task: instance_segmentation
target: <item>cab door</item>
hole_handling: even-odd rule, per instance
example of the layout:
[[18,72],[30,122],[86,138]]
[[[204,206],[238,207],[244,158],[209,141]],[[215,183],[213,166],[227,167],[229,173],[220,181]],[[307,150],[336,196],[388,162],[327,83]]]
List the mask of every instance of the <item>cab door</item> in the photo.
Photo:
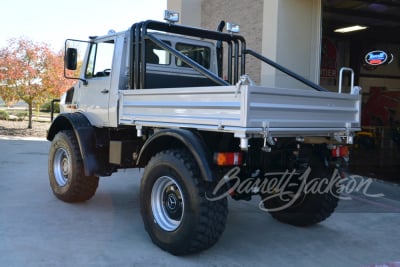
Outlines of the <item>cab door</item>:
[[79,83],[80,90],[79,91],[79,101],[77,104],[77,109],[85,114],[94,126],[101,127],[109,126],[109,101],[112,72],[112,66],[114,51],[114,39],[101,39],[103,40],[96,41],[90,44],[89,52],[85,66],[84,78]]

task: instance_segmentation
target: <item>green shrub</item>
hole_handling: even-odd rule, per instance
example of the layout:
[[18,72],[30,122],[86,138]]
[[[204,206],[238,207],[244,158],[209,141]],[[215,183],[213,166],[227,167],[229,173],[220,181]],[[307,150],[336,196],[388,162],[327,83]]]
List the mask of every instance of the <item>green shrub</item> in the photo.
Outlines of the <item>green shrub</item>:
[[[45,112],[51,112],[51,101],[45,103],[40,107],[40,111]],[[58,102],[54,103],[54,111],[55,113],[59,113],[60,111],[60,106]]]
[[15,114],[18,118],[19,121],[23,121],[28,115],[29,114],[25,111],[20,111],[22,112],[19,112]]
[[8,112],[5,110],[0,110],[0,120],[8,120],[9,116]]
[[7,117],[6,119],[10,121],[23,121],[28,115],[27,111],[12,111],[8,113],[7,112]]

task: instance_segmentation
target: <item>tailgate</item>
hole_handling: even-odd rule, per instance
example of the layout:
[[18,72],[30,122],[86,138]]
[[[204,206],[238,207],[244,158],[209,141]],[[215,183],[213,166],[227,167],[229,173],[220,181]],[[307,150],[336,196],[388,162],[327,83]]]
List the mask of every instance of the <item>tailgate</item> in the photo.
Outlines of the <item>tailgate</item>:
[[283,134],[293,132],[302,133],[308,135],[318,135],[323,132],[354,131],[359,130],[360,124],[360,114],[361,96],[358,94],[342,94],[330,92],[322,92],[311,90],[307,90],[276,88],[272,88],[253,86],[241,86],[243,96],[248,97],[242,101],[244,118],[243,116],[242,126],[248,128],[253,128],[268,127],[271,133]]

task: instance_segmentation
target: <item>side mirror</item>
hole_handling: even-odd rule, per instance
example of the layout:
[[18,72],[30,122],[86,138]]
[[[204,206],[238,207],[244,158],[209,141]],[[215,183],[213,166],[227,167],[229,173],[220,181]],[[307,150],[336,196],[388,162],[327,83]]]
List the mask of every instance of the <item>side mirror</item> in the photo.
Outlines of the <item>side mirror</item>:
[[69,70],[76,70],[77,68],[77,62],[78,50],[75,48],[67,48],[66,52],[65,59],[66,68]]

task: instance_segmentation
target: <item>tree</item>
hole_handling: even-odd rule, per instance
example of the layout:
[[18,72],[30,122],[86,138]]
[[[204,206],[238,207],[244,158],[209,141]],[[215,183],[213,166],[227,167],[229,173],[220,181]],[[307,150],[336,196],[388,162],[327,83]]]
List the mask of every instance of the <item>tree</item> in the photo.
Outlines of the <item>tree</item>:
[[13,105],[17,102],[18,102],[18,95],[17,95],[15,90],[14,89],[9,87],[4,84],[0,84],[0,95],[1,99],[5,102],[6,106],[9,107]]
[[67,79],[63,77],[64,69],[64,55],[62,50],[57,53],[49,53],[48,58],[47,73],[43,77],[42,81],[42,85],[47,89],[47,91],[52,98],[57,98],[73,85],[76,82],[73,80]]
[[9,75],[9,74],[14,72],[13,62],[10,61],[10,57],[9,53],[6,53],[7,51],[0,50],[0,96],[9,108],[9,106],[11,106],[17,102],[18,102],[19,98],[17,93],[14,87],[11,85],[15,83],[15,82],[12,77],[14,75]]
[[71,81],[66,81],[63,77],[63,57],[61,52],[55,53],[50,49],[48,44],[44,43],[36,43],[27,39],[22,38],[9,40],[7,47],[0,49],[0,95],[6,103],[21,99],[28,104],[28,109],[29,119],[28,128],[32,128],[32,116],[33,104],[36,102],[40,103],[55,97],[59,97],[64,92],[71,86]]

